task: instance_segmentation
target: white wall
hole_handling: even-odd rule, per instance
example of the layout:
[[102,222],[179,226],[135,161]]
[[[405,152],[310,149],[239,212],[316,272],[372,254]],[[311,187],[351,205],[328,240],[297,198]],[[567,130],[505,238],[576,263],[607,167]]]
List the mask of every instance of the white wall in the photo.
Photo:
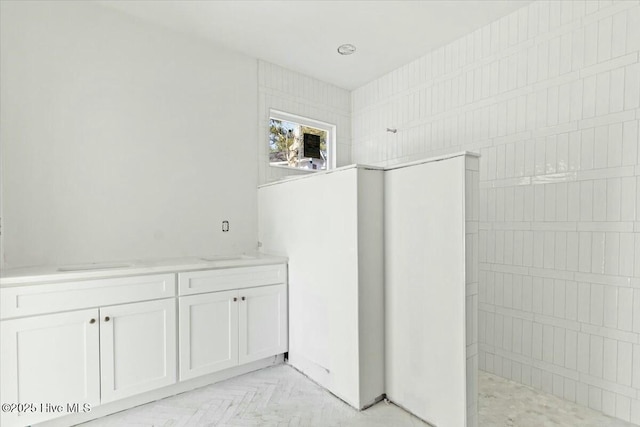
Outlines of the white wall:
[[[371,404],[384,393],[383,324],[383,269],[382,250],[383,182],[382,171],[350,167],[343,169],[306,176],[261,186],[258,191],[259,205],[259,238],[266,253],[289,256],[289,360],[292,365],[354,407],[361,408]],[[368,271],[359,269],[366,264]]]
[[[640,423],[640,169],[638,129],[640,114],[640,5],[638,1],[537,1],[352,92],[353,158],[355,162],[388,165],[463,149],[481,152],[480,179],[479,314],[480,368],[635,423]],[[398,134],[385,133],[385,127],[398,127]]]
[[350,165],[351,157],[351,103],[350,92],[330,84],[261,60],[258,68],[259,90],[258,123],[259,135],[257,143],[259,156],[258,166],[260,183],[270,182],[286,176],[307,174],[305,172],[269,166],[269,147],[268,143],[269,127],[269,115],[270,109],[278,110],[336,125],[336,167]]
[[477,234],[477,210],[473,209],[473,194],[477,192],[478,158],[461,156],[385,171],[384,183],[385,289],[385,390],[390,400],[436,426],[477,426],[477,342],[475,301],[477,297],[477,262],[473,249]]
[[[257,61],[252,59],[87,2],[1,2],[1,126],[4,263],[8,266],[85,262],[124,259],[241,252],[255,249],[257,234],[256,208]],[[230,220],[231,232],[221,234],[221,220]]]

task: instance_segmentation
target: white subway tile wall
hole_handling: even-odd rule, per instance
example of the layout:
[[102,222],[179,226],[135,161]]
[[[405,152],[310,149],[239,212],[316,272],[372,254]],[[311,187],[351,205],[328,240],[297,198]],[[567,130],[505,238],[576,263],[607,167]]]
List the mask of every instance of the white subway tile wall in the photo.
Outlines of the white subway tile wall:
[[[574,1],[538,1],[412,62],[352,92],[352,158],[355,162],[384,166],[462,150],[480,152],[478,312],[479,369],[526,384],[625,420],[640,424],[640,164],[639,135],[640,103],[640,1]],[[387,127],[398,128],[396,135],[385,131]]]
[[336,166],[343,166],[351,163],[351,105],[350,92],[327,83],[264,61],[259,60],[258,65],[259,108],[258,117],[258,126],[259,180],[260,184],[276,180],[288,175],[305,174],[294,169],[284,169],[269,166],[269,159],[268,138],[269,132],[269,113],[270,109],[278,110],[336,125]]

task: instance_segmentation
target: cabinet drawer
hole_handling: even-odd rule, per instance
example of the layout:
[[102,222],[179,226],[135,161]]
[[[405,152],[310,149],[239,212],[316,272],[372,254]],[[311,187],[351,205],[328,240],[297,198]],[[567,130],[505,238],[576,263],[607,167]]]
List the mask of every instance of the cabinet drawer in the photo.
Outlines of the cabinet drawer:
[[0,289],[0,318],[9,318],[85,308],[172,297],[176,295],[175,282],[175,274],[151,275],[127,277],[38,285],[12,287]]
[[285,263],[277,265],[268,265],[248,267],[228,268],[222,269],[179,273],[178,277],[179,289],[179,295],[187,295],[252,287],[286,283],[286,274],[287,272]]

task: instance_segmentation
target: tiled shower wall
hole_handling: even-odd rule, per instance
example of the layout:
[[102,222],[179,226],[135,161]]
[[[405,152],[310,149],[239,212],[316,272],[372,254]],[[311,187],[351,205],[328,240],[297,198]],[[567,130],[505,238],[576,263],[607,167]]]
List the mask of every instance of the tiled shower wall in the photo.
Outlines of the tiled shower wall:
[[271,167],[268,160],[269,110],[274,109],[336,125],[336,151],[337,167],[351,164],[351,103],[350,92],[327,83],[264,61],[258,60],[258,84],[259,96],[258,127],[259,135],[258,139],[259,179],[260,184],[276,180],[288,175],[305,174],[294,169]]
[[[640,424],[640,170],[638,125],[640,116],[640,1],[536,1],[513,13],[352,92],[353,162],[384,165],[462,150],[480,151],[479,332],[479,368],[509,378],[617,417]],[[396,134],[385,131],[386,127],[399,129]]]

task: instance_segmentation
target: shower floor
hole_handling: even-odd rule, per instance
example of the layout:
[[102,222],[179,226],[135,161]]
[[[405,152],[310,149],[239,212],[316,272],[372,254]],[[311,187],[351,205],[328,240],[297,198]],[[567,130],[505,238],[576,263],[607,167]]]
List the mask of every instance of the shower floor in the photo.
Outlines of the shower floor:
[[480,427],[544,427],[558,426],[577,427],[631,427],[636,425],[617,419],[609,417],[599,412],[549,394],[485,372],[479,372],[479,421]]

